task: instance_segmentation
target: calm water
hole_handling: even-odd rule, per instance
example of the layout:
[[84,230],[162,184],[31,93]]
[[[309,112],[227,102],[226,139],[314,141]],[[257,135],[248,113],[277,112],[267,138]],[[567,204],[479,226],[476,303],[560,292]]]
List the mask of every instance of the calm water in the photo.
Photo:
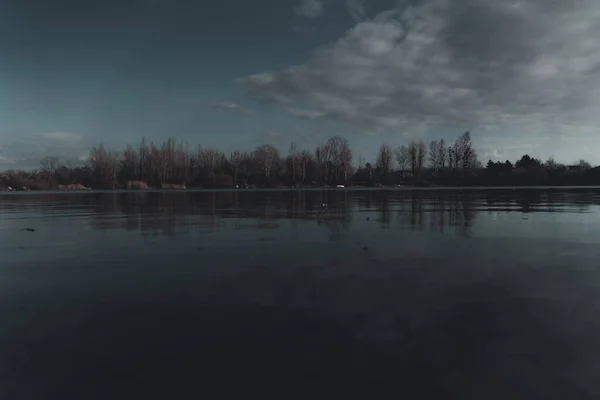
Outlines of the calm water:
[[552,191],[331,191],[33,194],[0,196],[0,393],[1,399],[152,399],[159,398],[238,399],[384,399],[592,399],[600,395],[600,190]]

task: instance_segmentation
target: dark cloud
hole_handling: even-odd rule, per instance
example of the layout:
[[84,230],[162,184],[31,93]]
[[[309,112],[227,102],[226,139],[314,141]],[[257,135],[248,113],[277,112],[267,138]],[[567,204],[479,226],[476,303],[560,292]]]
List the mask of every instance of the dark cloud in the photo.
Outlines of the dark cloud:
[[531,142],[544,135],[567,135],[590,138],[600,121],[596,109],[600,104],[600,3],[592,0],[556,1],[535,0],[519,1],[467,0],[463,1],[431,0],[415,3],[401,2],[400,6],[358,23],[337,41],[318,49],[305,63],[288,68],[249,76],[241,80],[242,87],[256,98],[282,104],[287,108],[310,108],[316,115],[348,121],[361,127],[367,132],[390,130],[426,131],[428,127],[442,126],[488,129],[502,127],[523,132]]

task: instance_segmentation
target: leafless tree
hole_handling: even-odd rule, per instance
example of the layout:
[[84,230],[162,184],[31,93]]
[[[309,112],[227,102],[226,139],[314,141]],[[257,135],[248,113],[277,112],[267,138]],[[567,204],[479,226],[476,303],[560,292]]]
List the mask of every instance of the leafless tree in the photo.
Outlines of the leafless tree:
[[552,156],[548,158],[548,159],[544,164],[547,170],[548,169],[550,171],[554,171],[558,169],[559,165],[555,160],[553,156]]
[[580,159],[577,163],[577,165],[580,171],[586,171],[592,168],[590,163],[583,159]]
[[376,164],[377,167],[381,172],[383,178],[387,179],[388,175],[392,168],[393,158],[393,154],[391,148],[388,144],[382,144],[379,149]]
[[138,167],[138,178],[143,181],[149,182],[152,173],[151,168],[151,162],[150,158],[149,147],[147,146],[145,136],[140,143],[138,161],[139,166]]
[[133,148],[132,146],[128,145],[125,149],[122,154],[122,158],[120,168],[120,175],[123,181],[133,181],[138,179],[138,164],[139,166],[138,154]]
[[180,144],[176,150],[175,155],[175,174],[174,179],[179,183],[186,184],[190,182],[190,175],[191,159],[189,151],[189,143]]
[[256,147],[253,153],[253,157],[261,168],[268,183],[269,183],[273,169],[280,156],[278,150],[274,146],[267,144]]
[[152,142],[150,144],[150,152],[149,156],[150,166],[150,178],[153,184],[160,185],[160,183],[164,182],[164,174],[165,170],[162,151]]
[[54,174],[59,165],[59,161],[58,157],[54,156],[46,156],[40,160],[41,170],[53,176],[54,176]]
[[230,163],[232,168],[233,176],[233,184],[237,186],[237,180],[241,164],[245,161],[247,157],[247,153],[237,150],[233,152],[232,152],[230,156]]
[[472,145],[470,134],[468,131],[459,137],[448,151],[449,161],[450,166],[454,169],[460,169],[462,174],[467,170],[476,168],[478,164],[477,155]]
[[116,153],[108,152],[102,143],[101,145],[92,149],[88,161],[92,173],[96,176],[96,180],[105,188],[114,188],[116,184],[116,179],[118,156]]
[[410,158],[409,148],[404,145],[400,145],[402,146],[397,147],[395,151],[395,158],[403,178],[404,180],[406,177],[406,171],[408,167]]
[[477,156],[471,141],[470,132],[466,131],[463,135],[461,135],[458,140],[459,156],[460,163],[463,170],[475,168],[477,163]]
[[351,161],[351,152],[349,144],[347,140],[339,136],[330,137],[325,144],[333,172],[335,180],[339,180],[342,172],[344,175],[344,181],[347,174],[347,160],[349,156]]
[[327,145],[321,145],[316,148],[315,153],[315,158],[320,169],[321,173],[321,178],[324,184],[328,184],[329,182],[331,164],[332,166],[331,154]]
[[409,145],[409,157],[411,168],[412,173],[414,177],[419,176],[424,165],[426,156],[426,147],[423,141],[417,141],[412,140]]
[[41,170],[42,173],[45,174],[47,180],[50,187],[54,187],[56,182],[57,175],[57,171],[59,166],[59,161],[57,157],[53,156],[46,156],[40,160]]
[[297,177],[298,173],[299,156],[297,146],[294,142],[291,142],[290,145],[289,151],[289,155],[291,163],[291,175],[293,184],[297,183],[296,182]]
[[438,156],[437,156],[439,168],[444,169],[448,160],[447,154],[447,150],[445,140],[442,138],[438,143],[438,148],[437,150]]
[[427,149],[425,144],[423,141],[419,141],[417,147],[417,173],[420,177],[420,175],[425,164],[425,161],[427,153]]
[[199,148],[198,156],[199,164],[204,172],[207,174],[210,180],[214,184],[215,182],[216,171],[217,165],[217,159],[218,151],[214,149],[204,148]]
[[457,167],[455,160],[456,160],[455,150],[455,146],[453,145],[454,146],[449,146],[447,149],[448,165],[450,169],[456,169]]
[[440,166],[439,153],[438,151],[439,147],[439,141],[437,140],[432,140],[429,145],[429,157],[430,165],[433,170],[434,175],[437,175],[439,171]]
[[414,140],[409,143],[408,151],[411,170],[413,177],[416,176],[417,170],[417,166],[418,162],[417,158],[418,154],[418,143]]
[[342,154],[342,160],[343,178],[345,184],[348,179],[348,175],[350,172],[352,164],[352,153],[351,148],[347,147],[343,149]]
[[305,183],[306,181],[307,174],[309,165],[314,161],[312,155],[310,151],[305,149],[300,154],[300,179],[302,183]]

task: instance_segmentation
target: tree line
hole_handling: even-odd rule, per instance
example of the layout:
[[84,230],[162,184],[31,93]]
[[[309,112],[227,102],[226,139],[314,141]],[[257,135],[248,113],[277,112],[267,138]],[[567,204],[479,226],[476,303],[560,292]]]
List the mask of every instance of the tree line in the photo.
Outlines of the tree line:
[[526,155],[514,163],[489,161],[484,169],[473,146],[470,133],[466,131],[450,144],[443,139],[428,142],[414,140],[394,148],[388,144],[381,144],[373,162],[360,158],[355,167],[352,150],[347,140],[339,136],[332,136],[314,149],[300,149],[295,143],[291,143],[287,153],[283,154],[275,147],[269,144],[260,145],[251,151],[236,150],[227,154],[217,149],[198,146],[193,148],[187,143],[178,143],[172,137],[159,145],[142,140],[137,148],[129,145],[121,151],[109,151],[103,144],[91,149],[88,159],[83,165],[64,164],[55,156],[43,157],[37,170],[29,171],[9,170],[0,175],[0,188],[50,190],[60,188],[84,188],[105,189],[150,187],[157,188],[199,187],[208,188],[251,187],[294,187],[412,185],[509,185],[532,184],[600,184],[598,170],[582,160],[574,165],[562,165],[551,159],[544,162]]

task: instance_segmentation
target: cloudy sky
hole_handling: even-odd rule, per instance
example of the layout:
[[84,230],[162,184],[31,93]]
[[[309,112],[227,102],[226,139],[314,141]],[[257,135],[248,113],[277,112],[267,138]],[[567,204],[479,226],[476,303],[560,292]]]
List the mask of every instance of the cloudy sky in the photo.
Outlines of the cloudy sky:
[[158,143],[168,137],[226,151],[236,148],[250,149],[261,143],[273,143],[286,153],[291,140],[311,148],[333,134],[348,138],[356,156],[372,159],[382,141],[397,146],[415,138],[452,140],[469,129],[481,159],[515,159],[525,153],[545,159],[552,154],[559,161],[570,162],[583,158],[600,165],[600,2],[596,0],[247,0],[194,1],[190,0],[0,0],[0,168],[35,165],[41,156],[52,154],[68,159],[84,158],[90,147],[101,142],[112,148],[138,143],[143,136]]

